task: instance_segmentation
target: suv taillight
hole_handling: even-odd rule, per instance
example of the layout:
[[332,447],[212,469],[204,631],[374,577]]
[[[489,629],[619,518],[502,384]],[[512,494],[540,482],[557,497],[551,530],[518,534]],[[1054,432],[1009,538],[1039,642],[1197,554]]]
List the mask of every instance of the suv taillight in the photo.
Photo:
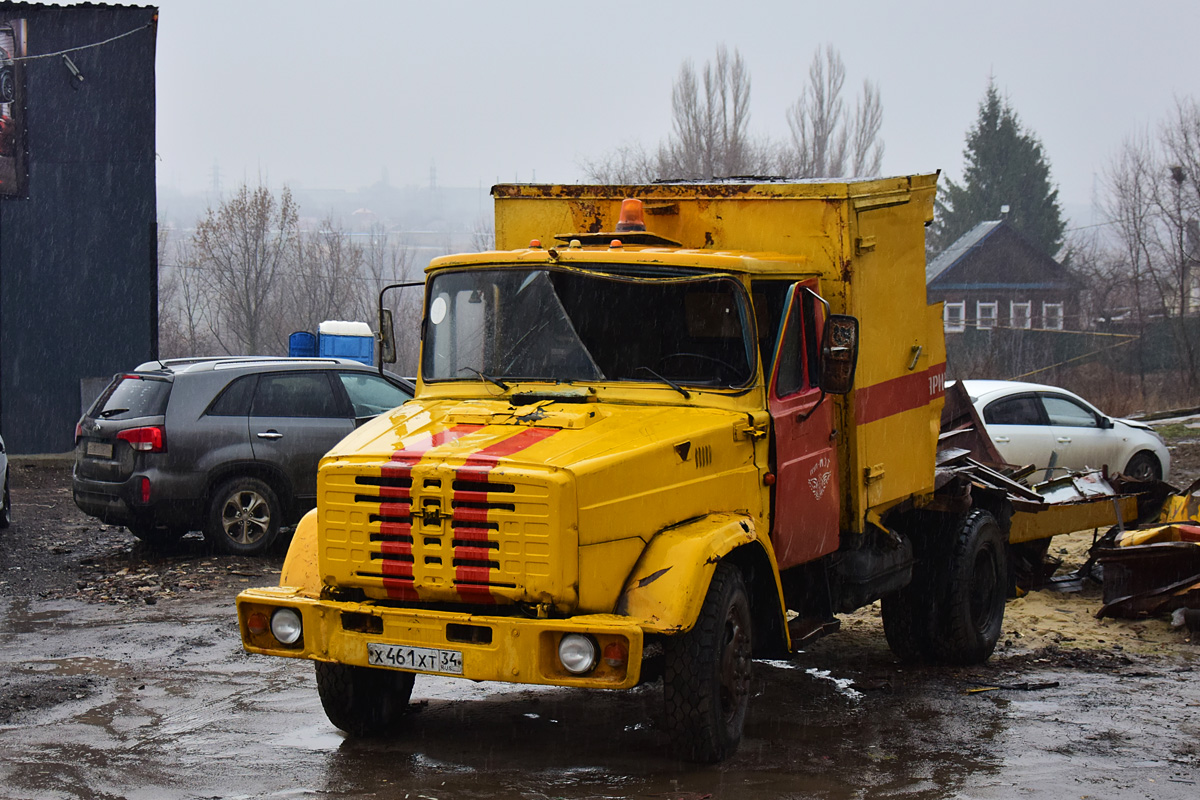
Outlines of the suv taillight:
[[148,426],[120,431],[115,438],[128,442],[134,450],[144,452],[165,452],[165,434],[162,426]]

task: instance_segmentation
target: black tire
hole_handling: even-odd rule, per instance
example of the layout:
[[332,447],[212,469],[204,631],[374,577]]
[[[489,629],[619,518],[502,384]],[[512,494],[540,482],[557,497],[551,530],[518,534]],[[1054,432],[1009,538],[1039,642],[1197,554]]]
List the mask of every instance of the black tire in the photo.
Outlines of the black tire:
[[4,473],[2,506],[0,506],[0,529],[4,529],[9,527],[11,523],[11,497],[9,487],[9,478],[7,468]]
[[698,619],[692,629],[684,634],[667,638],[665,643],[663,688],[666,726],[673,748],[680,758],[711,764],[724,759],[736,750],[741,740],[749,699],[752,650],[750,605],[742,575],[733,565],[721,561],[717,566]]
[[415,678],[413,673],[400,671],[322,662],[315,662],[317,687],[323,708],[330,722],[351,736],[362,737],[382,736],[397,731],[401,718],[406,714]]
[[927,581],[914,576],[913,582],[902,589],[884,596],[881,600],[881,615],[886,640],[893,654],[903,663],[913,663],[926,661],[934,658],[933,639],[933,601]]
[[1126,477],[1141,480],[1153,480],[1157,481],[1162,479],[1162,466],[1156,456],[1148,451],[1140,451],[1132,457],[1122,472]]
[[168,549],[176,545],[186,532],[186,530],[155,525],[151,523],[136,522],[126,525],[127,529],[137,538],[152,549]]
[[1008,577],[1005,536],[995,518],[986,510],[975,508],[960,519],[953,532],[949,558],[945,563],[944,579],[941,583],[942,593],[935,611],[933,650],[939,660],[955,664],[973,664],[985,662],[992,653],[1001,634],[1008,586]]
[[277,495],[269,485],[260,479],[249,477],[237,477],[223,483],[211,497],[204,534],[216,548],[232,554],[254,555],[266,552],[275,543],[280,527],[282,510]]

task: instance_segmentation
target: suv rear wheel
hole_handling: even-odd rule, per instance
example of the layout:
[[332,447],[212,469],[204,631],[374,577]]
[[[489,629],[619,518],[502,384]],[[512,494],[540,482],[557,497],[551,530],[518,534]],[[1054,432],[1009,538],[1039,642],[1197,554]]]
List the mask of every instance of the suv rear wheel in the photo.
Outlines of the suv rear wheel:
[[280,528],[282,509],[276,492],[264,481],[251,477],[237,477],[222,483],[211,498],[204,534],[214,546],[228,553],[246,555],[263,553],[273,545]]

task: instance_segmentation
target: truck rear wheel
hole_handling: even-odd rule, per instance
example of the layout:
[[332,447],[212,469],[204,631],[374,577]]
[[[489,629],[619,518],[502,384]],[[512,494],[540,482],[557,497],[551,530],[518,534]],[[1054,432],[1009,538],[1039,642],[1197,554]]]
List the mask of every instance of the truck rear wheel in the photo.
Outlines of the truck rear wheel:
[[732,754],[740,744],[749,698],[752,651],[750,606],[743,578],[733,565],[721,561],[717,566],[698,619],[690,632],[666,639],[664,650],[664,690],[665,723],[674,748],[680,757],[699,762],[717,762]]
[[351,736],[362,737],[382,736],[394,732],[408,708],[415,677],[413,673],[400,671],[322,662],[315,662],[317,687],[323,708],[330,722]]
[[929,660],[933,657],[932,610],[933,601],[928,580],[914,575],[912,583],[900,590],[884,596],[881,600],[881,613],[885,637],[892,652],[901,662],[911,663]]
[[983,663],[991,655],[1001,634],[1007,593],[1007,568],[1004,536],[995,518],[986,510],[975,508],[961,518],[954,531],[951,553],[945,567],[942,600],[939,604],[935,626],[934,651],[939,660],[957,664]]

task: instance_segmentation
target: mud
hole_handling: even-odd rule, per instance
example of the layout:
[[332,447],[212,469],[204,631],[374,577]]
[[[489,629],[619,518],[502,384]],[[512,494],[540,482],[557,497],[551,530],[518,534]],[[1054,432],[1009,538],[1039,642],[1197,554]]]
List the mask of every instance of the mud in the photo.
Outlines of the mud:
[[[22,462],[13,469],[14,527],[0,533],[0,798],[202,798],[293,797],[474,798],[478,797],[583,798],[901,797],[906,798],[1116,797],[1195,798],[1200,792],[1200,646],[1162,620],[1097,622],[1098,588],[1078,595],[1035,594],[1009,602],[1005,639],[989,664],[970,668],[912,668],[899,665],[886,648],[877,616],[866,610],[845,619],[842,632],[816,643],[792,661],[755,663],[755,689],[743,747],[720,766],[699,767],[670,759],[660,723],[658,685],[623,693],[546,690],[419,676],[405,732],[390,740],[348,740],[325,720],[308,662],[250,656],[240,649],[231,599],[241,587],[273,582],[282,553],[260,560],[216,556],[191,537],[170,553],[150,552],[122,530],[98,524],[73,509],[63,462]],[[1055,542],[1067,567],[1087,534]]]

